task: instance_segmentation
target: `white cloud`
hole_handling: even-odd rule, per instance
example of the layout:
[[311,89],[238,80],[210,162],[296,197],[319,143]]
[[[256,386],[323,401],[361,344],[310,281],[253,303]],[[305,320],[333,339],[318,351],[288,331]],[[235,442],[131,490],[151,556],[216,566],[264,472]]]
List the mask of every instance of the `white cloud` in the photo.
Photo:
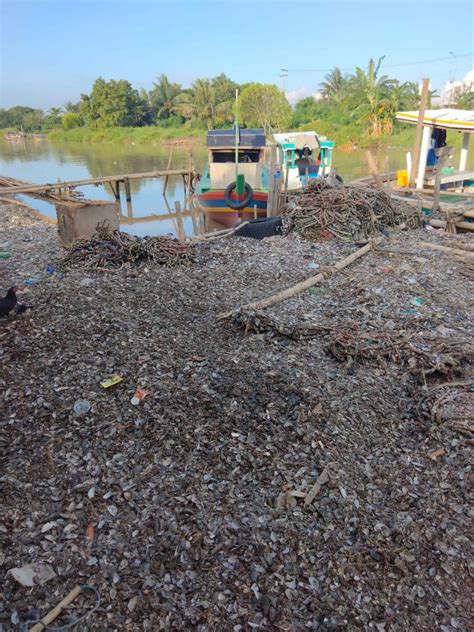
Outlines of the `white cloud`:
[[305,87],[300,88],[284,92],[288,100],[291,105],[295,105],[296,102],[306,97],[311,96],[317,100],[321,97],[319,92],[314,90],[309,89]]

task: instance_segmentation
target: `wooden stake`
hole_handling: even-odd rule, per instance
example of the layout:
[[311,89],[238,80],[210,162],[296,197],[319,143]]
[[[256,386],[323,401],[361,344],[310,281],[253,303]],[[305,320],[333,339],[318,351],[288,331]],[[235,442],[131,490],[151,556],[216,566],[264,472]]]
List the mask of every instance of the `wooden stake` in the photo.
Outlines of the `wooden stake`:
[[181,242],[185,240],[185,236],[184,225],[182,217],[181,204],[178,200],[174,204],[175,208],[177,227],[178,238]]
[[409,176],[409,186],[414,187],[420,163],[421,147],[422,139],[423,123],[429,91],[429,79],[425,78],[423,81],[422,91],[420,99],[419,113],[416,130],[416,134],[413,152],[412,155],[412,165],[411,172]]
[[[235,311],[246,310],[259,310],[267,308],[294,296],[299,293],[315,285],[320,282],[325,280],[326,274],[320,273],[276,294],[256,302],[249,303],[229,312],[219,314],[216,320],[223,320],[229,318]],[[347,267],[370,251],[375,243],[379,243],[380,240],[374,240],[334,265],[334,268],[339,271]]]
[[276,200],[276,189],[275,176],[277,168],[277,148],[274,144],[271,148],[270,160],[269,179],[269,189],[267,203],[267,217],[275,216]]
[[380,190],[383,190],[383,185],[382,180],[380,176],[374,159],[372,154],[370,150],[366,150],[366,157],[370,173],[374,177],[376,185]]
[[[125,178],[124,179],[124,185],[126,198],[126,202],[131,202],[131,196],[130,181],[128,177],[127,177]],[[117,185],[118,187],[118,182]]]
[[41,619],[41,621],[31,628],[30,632],[42,632],[46,627],[48,625],[58,617],[66,606],[72,603],[81,592],[81,586],[76,586],[61,602],[46,615]]

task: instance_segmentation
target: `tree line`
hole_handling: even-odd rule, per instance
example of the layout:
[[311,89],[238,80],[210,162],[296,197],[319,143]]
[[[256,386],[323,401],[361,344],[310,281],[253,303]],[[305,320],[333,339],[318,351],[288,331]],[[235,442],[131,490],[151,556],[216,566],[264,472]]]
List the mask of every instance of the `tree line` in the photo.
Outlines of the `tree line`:
[[[14,128],[25,132],[44,131],[60,128],[66,130],[84,126],[94,128],[155,126],[172,128],[184,126],[206,129],[231,126],[235,118],[235,90],[239,88],[239,121],[247,127],[262,127],[275,130],[316,126],[321,133],[343,127],[352,129],[355,135],[364,135],[373,138],[392,134],[396,111],[417,108],[419,103],[419,91],[417,83],[400,81],[381,73],[383,57],[376,61],[371,58],[365,70],[357,66],[353,74],[345,74],[337,67],[328,73],[319,87],[318,98],[307,97],[300,100],[291,108],[284,93],[275,84],[250,83],[238,84],[222,73],[215,78],[197,78],[190,88],[184,89],[179,83],[171,82],[164,73],[154,82],[151,90],[137,90],[125,79],[107,81],[101,77],[95,81],[89,94],[82,94],[78,103],[68,102],[61,108],[53,107],[46,113],[41,110],[23,106],[0,110],[0,128]],[[474,107],[474,95],[468,91],[458,90],[453,106],[468,109]],[[430,92],[430,99],[436,94]]]

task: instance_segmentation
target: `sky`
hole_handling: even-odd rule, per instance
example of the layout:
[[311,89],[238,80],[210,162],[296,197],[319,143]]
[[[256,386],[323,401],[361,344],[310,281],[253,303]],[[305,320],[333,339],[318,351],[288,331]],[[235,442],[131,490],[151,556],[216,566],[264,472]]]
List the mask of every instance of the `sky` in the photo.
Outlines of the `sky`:
[[45,1],[0,0],[0,108],[24,105],[46,109],[79,99],[81,93],[89,92],[96,77],[129,80],[135,88],[150,89],[161,72],[187,88],[196,77],[213,77],[223,72],[238,83],[253,81],[282,85],[281,68],[288,69],[285,90],[291,100],[316,92],[326,73],[336,66],[351,73],[357,65],[365,68],[369,59],[385,56],[381,71],[401,80],[420,81],[424,77],[430,77],[432,87],[440,89],[447,80],[461,80],[473,66],[473,2],[451,0],[375,0],[367,2],[328,0],[219,0],[130,1],[110,0],[61,0]]

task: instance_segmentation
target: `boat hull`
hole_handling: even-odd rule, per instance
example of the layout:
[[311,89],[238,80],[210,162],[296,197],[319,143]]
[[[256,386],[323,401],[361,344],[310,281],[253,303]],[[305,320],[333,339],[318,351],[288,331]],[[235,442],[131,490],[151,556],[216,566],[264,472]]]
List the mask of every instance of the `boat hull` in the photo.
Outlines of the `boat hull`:
[[239,221],[243,221],[251,219],[255,217],[266,217],[267,213],[268,193],[264,191],[254,191],[251,199],[246,207],[238,211],[227,206],[224,197],[225,190],[216,190],[199,193],[196,196],[199,202],[204,211],[209,218],[229,227],[235,226]]

